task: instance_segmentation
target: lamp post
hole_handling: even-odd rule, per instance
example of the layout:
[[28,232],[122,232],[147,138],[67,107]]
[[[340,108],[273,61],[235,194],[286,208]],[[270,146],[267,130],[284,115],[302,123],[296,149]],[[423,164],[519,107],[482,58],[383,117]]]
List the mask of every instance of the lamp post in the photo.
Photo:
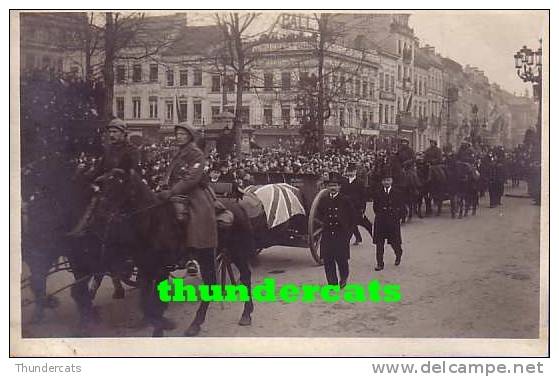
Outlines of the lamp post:
[[541,167],[540,163],[541,141],[541,126],[542,86],[542,39],[539,39],[540,45],[537,51],[533,51],[525,46],[514,55],[515,63],[515,67],[517,71],[517,75],[525,82],[529,82],[533,84],[533,94],[536,99],[538,107],[538,113],[536,127],[536,139],[534,144],[531,149],[532,150],[530,167],[527,179],[529,193],[534,198],[535,204],[540,204],[541,192]]
[[539,40],[540,46],[537,51],[533,51],[525,46],[514,55],[515,63],[515,67],[517,71],[517,75],[525,82],[533,83],[533,94],[536,99],[538,106],[538,116],[536,126],[537,140],[538,144],[541,144],[541,116],[542,94],[542,39]]

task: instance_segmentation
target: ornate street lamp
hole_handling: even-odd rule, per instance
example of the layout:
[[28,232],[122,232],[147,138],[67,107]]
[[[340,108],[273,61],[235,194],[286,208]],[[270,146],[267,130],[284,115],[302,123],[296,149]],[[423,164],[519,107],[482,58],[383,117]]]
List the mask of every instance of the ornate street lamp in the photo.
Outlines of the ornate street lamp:
[[515,67],[517,71],[517,75],[525,82],[529,82],[533,84],[533,93],[538,105],[538,115],[536,125],[536,139],[533,151],[532,159],[533,169],[529,174],[528,185],[529,191],[535,200],[536,205],[540,203],[541,183],[540,149],[541,145],[541,126],[542,86],[542,39],[539,39],[540,45],[537,51],[533,51],[525,46],[514,55],[515,63]]
[[542,83],[542,39],[539,39],[540,46],[536,52],[525,46],[514,55],[515,67],[517,71],[517,75],[525,82],[529,82],[533,83],[534,96],[538,102],[538,117],[536,125],[538,137],[538,141],[541,141],[541,105]]

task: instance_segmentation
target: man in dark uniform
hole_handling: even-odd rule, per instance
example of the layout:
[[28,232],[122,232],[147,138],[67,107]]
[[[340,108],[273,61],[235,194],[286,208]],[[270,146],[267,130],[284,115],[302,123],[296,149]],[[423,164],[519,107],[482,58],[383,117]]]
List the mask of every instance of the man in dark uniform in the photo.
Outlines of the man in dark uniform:
[[393,180],[390,168],[383,169],[382,180],[382,188],[376,192],[373,201],[373,208],[375,213],[373,241],[376,246],[376,255],[377,265],[374,270],[379,271],[384,268],[384,245],[386,239],[395,252],[396,257],[395,266],[400,264],[402,255],[400,223],[401,214],[404,209],[404,201],[401,192],[392,186]]
[[490,201],[490,208],[493,208],[497,206],[501,205],[501,198],[504,192],[505,173],[504,168],[504,163],[502,155],[495,155],[498,153],[490,152],[490,160],[488,170],[488,189]]
[[116,118],[109,122],[106,129],[108,145],[106,147],[101,162],[85,173],[85,176],[93,180],[115,168],[119,168],[127,171],[133,169],[137,172],[139,172],[140,153],[138,149],[127,141],[127,126],[125,122],[120,119]]
[[430,142],[430,147],[425,150],[424,154],[424,158],[425,162],[430,164],[433,165],[442,163],[442,152],[440,148],[438,148],[436,140],[431,139]]
[[[84,178],[89,181],[93,182],[98,178],[114,169],[121,169],[126,171],[135,170],[139,175],[139,170],[140,153],[138,149],[128,142],[127,133],[127,126],[125,122],[119,118],[115,118],[109,122],[106,128],[106,138],[107,144],[103,155],[99,163],[92,167],[87,171],[83,173]],[[68,234],[72,236],[78,236],[82,234],[83,230],[87,228],[97,204],[97,197],[94,197],[80,220],[73,230]],[[114,289],[113,298],[118,299],[124,298],[125,294],[124,288],[117,277],[113,276],[112,278]],[[92,291],[94,294],[102,282],[102,277],[96,277]],[[79,165],[77,169],[83,169]]]
[[359,220],[353,229],[353,236],[355,237],[355,241],[354,245],[358,245],[363,241],[357,225],[363,226],[370,233],[372,233],[372,225],[365,215],[367,196],[366,188],[364,184],[357,176],[357,168],[354,163],[350,163],[347,168],[346,175],[347,173],[347,180],[345,180],[341,187],[340,193],[349,198],[356,212],[354,217]]
[[[322,235],[320,243],[321,256],[324,262],[324,267],[327,280],[329,285],[338,285],[338,281],[341,288],[345,287],[349,275],[350,241],[353,228],[355,221],[355,211],[349,199],[339,192],[344,178],[336,173],[330,173],[330,179],[327,184],[329,194],[320,201],[317,213],[318,217],[323,223]],[[339,271],[340,277],[339,282],[336,270],[336,264]]]
[[456,158],[458,162],[463,162],[467,163],[472,164],[475,162],[475,153],[472,147],[470,142],[468,140],[464,140],[461,144],[460,148],[456,154]]
[[406,138],[402,138],[398,150],[398,159],[402,168],[406,169],[407,168],[413,163],[414,159],[414,152],[410,146],[409,147],[409,142]]

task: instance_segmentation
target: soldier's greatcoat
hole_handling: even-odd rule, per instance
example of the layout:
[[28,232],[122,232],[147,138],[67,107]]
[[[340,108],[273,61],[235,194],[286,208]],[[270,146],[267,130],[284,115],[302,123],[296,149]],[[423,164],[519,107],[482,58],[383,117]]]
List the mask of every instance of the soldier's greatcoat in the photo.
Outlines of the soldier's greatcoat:
[[203,152],[198,148],[193,141],[184,146],[179,151],[173,158],[169,166],[164,180],[168,185],[171,192],[171,196],[184,195],[189,196],[189,216],[186,226],[186,247],[201,249],[213,248],[217,247],[217,228],[215,215],[214,198],[204,182],[204,169],[206,162]]
[[356,220],[355,211],[349,199],[342,194],[338,194],[334,198],[329,195],[323,198],[320,202],[318,208],[318,217],[323,223],[322,235],[320,244],[321,258],[326,259],[331,258],[336,256],[344,259],[350,259],[350,249],[349,242]]

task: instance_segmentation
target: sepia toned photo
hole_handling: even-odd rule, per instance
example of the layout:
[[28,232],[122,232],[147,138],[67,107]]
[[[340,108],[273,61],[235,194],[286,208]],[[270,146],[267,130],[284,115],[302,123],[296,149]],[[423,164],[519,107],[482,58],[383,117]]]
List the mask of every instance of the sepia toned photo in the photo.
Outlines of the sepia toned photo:
[[13,356],[545,356],[548,352],[549,306],[549,12],[544,10],[240,11],[58,11],[10,11],[10,195],[10,349]]

